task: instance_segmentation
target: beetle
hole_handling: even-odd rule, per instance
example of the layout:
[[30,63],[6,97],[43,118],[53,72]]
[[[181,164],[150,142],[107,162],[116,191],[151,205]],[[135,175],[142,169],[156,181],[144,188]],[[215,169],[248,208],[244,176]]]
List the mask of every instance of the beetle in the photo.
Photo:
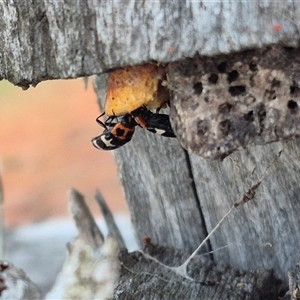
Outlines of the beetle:
[[144,106],[143,106],[139,108],[130,113],[134,118],[136,122],[140,127],[144,128],[153,133],[167,137],[172,137],[172,138],[176,137],[170,123],[170,120],[169,115],[165,114],[154,113],[149,110]]
[[167,137],[176,137],[171,126],[169,116],[165,114],[154,113],[148,110],[146,107],[142,106],[129,114],[124,115],[118,122],[113,121],[119,119],[115,116],[111,116],[103,123],[100,119],[105,113],[101,114],[96,120],[97,123],[105,129],[102,134],[92,139],[92,143],[96,148],[106,150],[114,150],[124,145],[130,141],[135,131],[135,127],[138,125],[139,127],[144,128],[153,133],[161,135]]
[[129,114],[124,115],[119,122],[114,122],[115,119],[118,119],[114,116],[108,118],[104,123],[99,119],[105,114],[101,114],[96,120],[97,123],[105,129],[102,134],[92,139],[93,145],[98,149],[109,150],[113,150],[118,148],[129,142],[134,134],[135,128],[137,124],[133,117]]

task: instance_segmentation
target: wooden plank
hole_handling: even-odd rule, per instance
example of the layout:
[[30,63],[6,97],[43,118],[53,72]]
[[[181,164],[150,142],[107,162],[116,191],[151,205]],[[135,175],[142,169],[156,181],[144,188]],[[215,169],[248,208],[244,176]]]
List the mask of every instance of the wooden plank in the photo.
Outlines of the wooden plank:
[[0,77],[26,88],[46,79],[72,78],[104,72],[111,68],[148,62],[154,60],[160,62],[170,62],[186,57],[191,57],[198,53],[202,55],[213,55],[278,43],[295,46],[299,38],[299,19],[300,7],[298,1],[226,1],[151,1],[108,1],[55,1],[49,0],[39,1],[3,0],[0,4],[0,28]]
[[[213,250],[228,245],[225,249],[216,252],[212,255],[216,261],[223,261],[236,268],[247,270],[259,268],[274,269],[277,276],[281,278],[286,278],[287,271],[293,268],[298,259],[298,253],[296,249],[300,248],[299,235],[299,216],[298,212],[300,208],[299,195],[299,186],[300,174],[299,169],[300,141],[298,139],[285,143],[279,142],[264,146],[257,146],[250,149],[234,153],[222,162],[213,162],[191,155],[193,171],[197,184],[197,191],[200,196],[201,207],[209,233],[219,221],[250,187],[266,176],[257,189],[255,198],[233,212],[210,239]],[[280,157],[276,155],[282,150]]]
[[[120,255],[120,259],[122,263],[121,275],[119,283],[114,294],[114,299],[118,300],[133,299],[155,299],[159,300],[164,299],[215,300],[223,299],[240,300],[256,300],[277,299],[277,298],[286,300],[290,298],[278,298],[278,292],[282,283],[276,279],[272,271],[266,270],[261,270],[249,272],[239,272],[224,265],[214,263],[202,256],[197,256],[189,266],[189,274],[191,274],[196,281],[191,281],[178,275],[173,268],[163,266],[164,262],[168,266],[177,266],[182,264],[187,253],[182,251],[178,251],[167,248],[148,245],[147,249],[142,254],[139,250],[130,254],[123,251]],[[157,260],[150,259],[154,256]]]

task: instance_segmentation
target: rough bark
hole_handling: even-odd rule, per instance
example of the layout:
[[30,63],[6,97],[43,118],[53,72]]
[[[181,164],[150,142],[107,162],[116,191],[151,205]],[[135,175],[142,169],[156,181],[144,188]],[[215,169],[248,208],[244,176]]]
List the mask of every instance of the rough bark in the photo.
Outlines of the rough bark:
[[[188,254],[181,251],[150,245],[146,251],[146,255],[141,252],[136,252],[129,254],[125,252],[121,253],[120,258],[122,264],[120,280],[114,294],[114,299],[122,300],[129,299],[161,300],[162,299],[223,299],[258,300],[277,299],[281,289],[281,282],[275,278],[273,273],[262,269],[249,272],[240,272],[230,268],[223,264],[215,264],[207,258],[201,257],[196,257],[189,267],[189,274],[193,276],[194,282],[180,276],[168,268],[162,265],[161,262],[171,266],[175,266],[182,263]],[[156,287],[154,292],[153,290],[154,285]],[[150,258],[154,257],[157,261]]]
[[3,0],[0,5],[0,77],[26,88],[46,79],[73,78],[101,73],[111,68],[148,62],[152,60],[160,62],[170,62],[186,57],[193,57],[197,52],[201,55],[214,55],[277,43],[293,46],[297,45],[299,37],[299,17],[300,8],[297,1],[220,1],[216,2],[206,1],[116,1],[99,1],[95,0],[75,1],[59,1],[41,0],[37,1]]
[[299,119],[300,87],[299,48],[273,46],[256,50],[249,50],[228,55],[222,55],[211,57],[196,57],[169,64],[167,70],[169,87],[173,94],[172,109],[171,108],[173,124],[176,134],[185,148],[203,157],[213,159],[222,159],[236,150],[248,148],[253,145],[264,144],[289,138],[300,134]]
[[[201,241],[235,202],[241,198],[249,188],[261,180],[254,199],[240,208],[225,221],[202,251],[215,250],[225,245],[230,246],[212,254],[216,263],[222,260],[234,268],[248,270],[259,267],[274,268],[275,275],[287,282],[286,274],[297,262],[300,236],[298,228],[299,141],[280,142],[262,146],[256,145],[298,136],[298,104],[298,49],[291,55],[277,47],[279,43],[284,46],[297,47],[299,39],[298,31],[300,4],[295,1],[273,2],[233,1],[205,2],[185,1],[165,2],[132,1],[113,2],[87,1],[69,2],[5,0],[0,3],[1,26],[0,39],[0,77],[26,88],[43,80],[58,78],[73,78],[106,72],[112,68],[155,61],[165,63],[172,95],[171,104],[172,123],[180,141],[171,140],[140,130],[135,134],[132,141],[115,153],[130,210],[139,242],[145,234],[150,236],[155,244],[183,249],[190,252],[196,248]],[[258,78],[254,78],[258,93],[255,97],[265,106],[265,112],[261,116],[259,108],[247,102],[245,95],[228,95],[235,80],[227,82],[235,69],[248,90],[251,86],[251,63],[243,61],[250,70],[237,70],[237,51],[253,48],[260,59],[258,66],[261,73],[276,70],[275,80],[280,79],[281,86],[263,90]],[[185,150],[181,145],[198,154],[211,158],[222,158],[234,151],[251,146],[248,150],[233,153],[221,162],[208,161]],[[218,146],[210,128],[220,128],[227,145]],[[202,110],[205,104],[202,100],[204,93],[199,83],[210,92],[211,109]],[[95,80],[99,98],[104,98],[102,77]],[[212,123],[206,127],[197,126],[203,115]],[[238,96],[236,114],[226,110]],[[220,57],[228,63],[229,68],[223,72],[218,61]],[[271,124],[277,124],[277,128],[262,126],[262,116]],[[224,112],[217,108],[224,103],[230,104]],[[215,84],[211,74],[217,74],[219,82]],[[258,49],[271,51],[268,60],[263,55],[268,53]],[[271,115],[272,109],[279,110],[280,115]],[[202,140],[205,130],[211,139]],[[287,91],[295,94],[292,99],[286,95]],[[249,135],[243,140],[241,129]],[[208,61],[213,61],[216,69],[212,69]],[[216,56],[215,60],[203,55]],[[275,90],[276,100],[272,99]],[[234,56],[223,56],[230,53]],[[226,120],[221,118],[228,115]]]

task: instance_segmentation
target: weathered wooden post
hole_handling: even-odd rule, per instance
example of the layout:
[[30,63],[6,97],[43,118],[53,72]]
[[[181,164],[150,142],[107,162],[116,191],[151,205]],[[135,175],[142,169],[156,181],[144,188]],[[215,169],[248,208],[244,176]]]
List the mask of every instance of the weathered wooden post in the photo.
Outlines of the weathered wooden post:
[[[70,78],[104,73],[114,68],[156,61],[165,67],[171,96],[171,121],[178,139],[173,140],[138,130],[129,144],[114,152],[139,243],[144,236],[150,236],[154,244],[193,251],[231,207],[249,190],[256,193],[254,199],[231,214],[202,250],[204,252],[228,246],[211,254],[215,262],[223,261],[232,267],[242,270],[250,270],[259,268],[274,269],[276,276],[286,282],[288,270],[293,269],[299,258],[297,251],[300,245],[298,186],[300,177],[299,166],[299,84],[299,16],[300,4],[296,2],[195,1],[166,2],[132,1],[113,2],[83,1],[75,3],[44,1],[37,4],[21,1],[11,2],[3,0],[0,6],[1,24],[0,41],[0,77],[25,88],[47,79]],[[98,98],[104,100],[106,75],[100,75],[95,81]]]

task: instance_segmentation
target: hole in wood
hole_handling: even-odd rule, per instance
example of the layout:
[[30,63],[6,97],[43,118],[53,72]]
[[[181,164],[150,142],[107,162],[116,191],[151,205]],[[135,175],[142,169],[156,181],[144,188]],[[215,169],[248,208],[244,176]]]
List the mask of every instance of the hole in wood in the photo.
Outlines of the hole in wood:
[[250,64],[249,62],[249,67],[250,71],[255,72],[259,71],[258,70],[258,67],[256,63],[255,62],[251,62]]
[[227,81],[230,83],[236,80],[237,80],[238,76],[239,78],[239,73],[235,70],[232,71],[228,74]]
[[246,90],[245,86],[231,86],[229,89],[229,94],[230,92],[231,96],[238,96],[245,92]]
[[244,114],[244,118],[246,121],[253,122],[254,120],[254,114],[253,110],[249,111],[248,113]]
[[293,85],[290,86],[290,94],[294,94],[298,92],[299,90],[299,88],[295,82],[294,80]]
[[273,79],[271,83],[271,87],[273,88],[278,87],[280,87],[281,83],[279,80],[275,79]]
[[226,71],[227,66],[226,62],[221,62],[217,67],[218,71],[221,73],[225,73]]
[[201,82],[198,82],[194,84],[193,87],[195,94],[200,95],[201,95],[201,94],[203,90],[203,86]]
[[214,84],[216,84],[218,80],[219,76],[217,74],[213,73],[214,74],[211,74],[208,78],[209,83]]
[[298,106],[297,102],[292,99],[288,101],[287,106],[292,112],[296,110]]

